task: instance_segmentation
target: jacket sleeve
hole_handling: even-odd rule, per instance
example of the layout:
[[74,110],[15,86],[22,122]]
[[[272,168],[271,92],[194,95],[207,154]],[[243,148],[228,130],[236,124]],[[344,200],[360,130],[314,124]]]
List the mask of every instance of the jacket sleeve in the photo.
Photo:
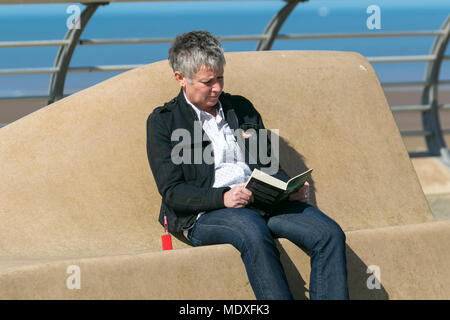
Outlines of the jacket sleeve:
[[230,189],[229,187],[219,188],[205,187],[207,188],[200,188],[186,182],[181,165],[175,165],[171,159],[172,144],[171,141],[171,132],[160,113],[154,112],[149,116],[147,123],[147,154],[150,166],[159,192],[165,204],[174,209],[178,215],[188,215],[195,214],[199,212],[212,210],[224,207],[223,194]]

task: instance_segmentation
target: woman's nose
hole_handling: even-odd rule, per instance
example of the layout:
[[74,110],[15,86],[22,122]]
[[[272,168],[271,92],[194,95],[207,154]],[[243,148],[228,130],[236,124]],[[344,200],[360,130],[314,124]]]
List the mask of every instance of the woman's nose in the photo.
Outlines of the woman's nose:
[[223,86],[222,85],[220,81],[217,81],[213,84],[212,89],[215,92],[219,92],[221,91]]

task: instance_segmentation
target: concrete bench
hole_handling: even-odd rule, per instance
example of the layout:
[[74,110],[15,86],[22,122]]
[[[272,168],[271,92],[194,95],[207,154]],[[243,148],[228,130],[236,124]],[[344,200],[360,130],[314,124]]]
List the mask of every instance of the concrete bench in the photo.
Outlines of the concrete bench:
[[[164,232],[157,220],[161,198],[157,191],[146,155],[146,120],[152,110],[177,94],[179,90],[166,60],[124,73],[32,113],[0,130],[0,299],[254,299],[238,250],[229,245],[194,248],[174,238],[174,251],[162,251],[160,235]],[[376,75],[369,62],[357,53],[309,51],[271,51],[226,54],[225,91],[248,98],[260,112],[268,129],[279,129],[281,164],[290,175],[308,167],[315,168],[312,178],[312,202],[337,221],[346,232],[350,297],[356,299],[450,299],[450,252],[447,248],[450,238],[450,222],[434,221]],[[308,298],[309,256],[285,239],[279,239],[279,248],[294,296],[299,299]],[[81,289],[70,289],[71,266],[79,267]],[[368,270],[375,270],[376,279]]]

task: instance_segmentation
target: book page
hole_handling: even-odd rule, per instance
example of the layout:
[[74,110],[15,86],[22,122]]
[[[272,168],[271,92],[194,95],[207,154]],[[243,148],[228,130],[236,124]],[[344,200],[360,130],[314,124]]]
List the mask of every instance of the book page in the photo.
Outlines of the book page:
[[288,184],[284,182],[265,173],[260,170],[256,169],[254,169],[250,178],[249,181],[254,177],[256,179],[264,182],[277,188],[284,190],[286,190],[287,185]]
[[291,190],[296,188],[304,184],[311,174],[313,170],[312,168],[290,179],[287,183],[287,190]]

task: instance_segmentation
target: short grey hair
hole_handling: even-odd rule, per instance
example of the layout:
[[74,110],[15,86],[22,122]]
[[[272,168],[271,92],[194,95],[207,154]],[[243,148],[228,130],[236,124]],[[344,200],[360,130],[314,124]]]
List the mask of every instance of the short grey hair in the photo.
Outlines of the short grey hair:
[[224,55],[224,51],[218,39],[207,31],[193,31],[181,34],[176,37],[169,50],[169,62],[174,72],[177,71],[190,81],[203,65],[209,70],[217,71],[226,64]]

